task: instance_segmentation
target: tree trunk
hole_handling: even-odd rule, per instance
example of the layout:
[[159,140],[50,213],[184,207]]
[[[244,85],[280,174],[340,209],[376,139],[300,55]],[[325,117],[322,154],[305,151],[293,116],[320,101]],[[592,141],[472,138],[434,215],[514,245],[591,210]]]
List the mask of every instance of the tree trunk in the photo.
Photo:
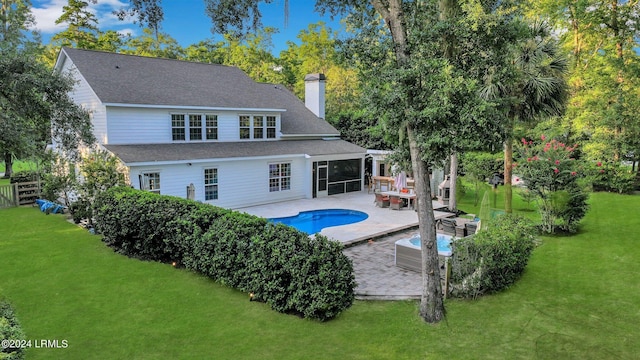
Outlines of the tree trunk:
[[511,185],[513,162],[513,148],[512,129],[504,142],[504,205],[506,213],[512,213],[512,183]]
[[423,289],[420,306],[420,315],[426,322],[433,323],[439,322],[444,318],[445,312],[440,275],[440,271],[436,235],[435,220],[431,201],[432,196],[429,178],[430,172],[428,166],[422,159],[416,138],[415,130],[408,125],[407,132],[410,149],[416,194],[418,199],[417,208],[421,241],[422,263],[422,281]]
[[[420,308],[420,315],[426,322],[433,323],[441,321],[444,317],[445,312],[440,277],[434,215],[431,201],[432,197],[429,178],[429,169],[427,165],[422,159],[422,155],[418,145],[415,129],[408,125],[406,129],[410,147],[412,165],[415,183],[415,188],[418,201],[417,206],[419,225],[419,231],[421,236],[423,285],[423,291]],[[403,0],[370,0],[376,11],[381,15],[390,31],[394,45],[394,51],[399,68],[406,66],[410,58],[406,27],[402,6]]]
[[387,1],[377,0],[370,0],[374,8],[383,18],[391,34],[393,40],[395,57],[398,63],[402,66],[406,63],[409,57],[408,44],[404,14],[402,8],[402,0],[391,0]]
[[450,211],[457,211],[457,195],[456,197],[457,189],[457,177],[458,161],[457,154],[455,151],[450,158],[450,192],[449,205],[448,207]]
[[6,178],[10,178],[13,172],[12,167],[12,154],[9,152],[5,152],[4,155],[5,168],[5,172],[4,177]]

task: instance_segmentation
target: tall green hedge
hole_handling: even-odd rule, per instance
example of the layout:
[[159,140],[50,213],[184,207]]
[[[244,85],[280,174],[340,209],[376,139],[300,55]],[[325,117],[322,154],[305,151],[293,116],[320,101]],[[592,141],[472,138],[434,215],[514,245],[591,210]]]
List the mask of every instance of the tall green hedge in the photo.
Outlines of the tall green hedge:
[[175,197],[159,195],[123,187],[115,187],[99,195],[95,205],[96,230],[103,235],[103,241],[116,251],[131,257],[168,263],[175,262],[187,268],[245,292],[253,293],[254,299],[268,303],[276,311],[295,314],[323,321],[333,318],[353,304],[355,283],[352,262],[342,252],[342,245],[321,235],[311,238],[304,233],[284,225],[270,223],[265,219]]
[[[0,340],[27,340],[19,322],[10,303],[4,300],[0,300]],[[24,349],[21,347],[13,347],[13,343],[12,346],[4,346],[0,348],[0,359],[15,360],[24,359]]]

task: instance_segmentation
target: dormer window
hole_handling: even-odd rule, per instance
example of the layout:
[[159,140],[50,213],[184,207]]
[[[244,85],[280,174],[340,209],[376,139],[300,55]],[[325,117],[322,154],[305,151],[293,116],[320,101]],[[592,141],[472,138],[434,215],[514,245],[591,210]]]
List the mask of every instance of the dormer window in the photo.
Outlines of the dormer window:
[[185,114],[172,114],[171,116],[172,136],[172,140],[177,141],[185,141]]
[[253,119],[253,123],[254,127],[253,128],[254,134],[253,138],[256,139],[262,139],[264,136],[264,117],[262,116],[254,116]]
[[267,138],[271,139],[275,139],[276,137],[276,117],[274,116],[267,116],[266,119],[267,123],[266,121]]
[[246,115],[242,115],[239,119],[240,139],[250,139],[251,137],[251,117]]
[[179,114],[171,114],[171,119],[172,141],[191,141],[214,140],[218,140],[218,115],[214,114],[200,114],[202,113]]
[[276,139],[276,116],[254,115],[239,115],[239,139]]
[[217,115],[213,115],[207,114],[206,117],[206,139],[209,140],[217,140],[218,138],[218,119]]
[[190,140],[202,140],[202,115],[198,114],[190,114],[189,117],[189,128]]

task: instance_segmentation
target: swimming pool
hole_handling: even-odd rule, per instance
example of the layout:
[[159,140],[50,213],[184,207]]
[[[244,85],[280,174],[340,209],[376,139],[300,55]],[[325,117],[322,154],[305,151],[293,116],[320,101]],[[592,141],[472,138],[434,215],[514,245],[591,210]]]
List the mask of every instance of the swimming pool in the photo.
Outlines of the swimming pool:
[[360,211],[345,209],[324,209],[318,210],[300,212],[297,216],[274,218],[267,219],[272,222],[280,223],[294,227],[299,230],[309,234],[319,233],[323,229],[329,227],[345,225],[359,222],[368,218],[368,214]]

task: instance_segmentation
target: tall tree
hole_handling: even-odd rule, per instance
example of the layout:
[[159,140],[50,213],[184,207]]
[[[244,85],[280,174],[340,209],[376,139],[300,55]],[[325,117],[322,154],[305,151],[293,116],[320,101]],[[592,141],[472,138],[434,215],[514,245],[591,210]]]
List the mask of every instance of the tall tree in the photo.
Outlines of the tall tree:
[[153,57],[159,57],[171,59],[178,59],[183,57],[183,50],[176,40],[169,35],[164,33],[160,33],[154,36],[153,30],[146,27],[141,35],[133,37],[129,36],[125,41],[125,45],[121,53]]
[[[72,90],[74,82],[70,76],[54,73],[46,66],[32,59],[32,54],[23,51],[11,53],[2,53],[0,57],[0,148],[6,158],[10,159],[10,154],[15,153],[30,155],[36,154],[44,150],[45,145],[49,142],[54,144],[65,152],[70,157],[77,157],[79,145],[91,145],[94,141],[88,113],[73,102],[68,93]],[[10,165],[6,168],[10,173]]]
[[502,70],[501,74],[489,72],[486,77],[487,85],[482,92],[482,97],[501,102],[503,112],[508,120],[504,130],[504,166],[505,212],[512,213],[512,184],[514,127],[521,122],[530,122],[545,116],[557,116],[563,113],[567,95],[567,85],[565,79],[567,68],[567,58],[560,50],[557,42],[550,33],[550,29],[545,22],[537,22],[529,26],[523,26],[523,38],[516,43],[509,53],[513,60],[506,72]]
[[96,45],[99,36],[98,21],[95,15],[88,9],[89,2],[80,0],[68,0],[68,4],[64,6],[62,15],[56,20],[55,24],[67,24],[67,29],[52,36],[52,42],[60,45],[86,49],[94,49]]
[[[28,30],[35,25],[35,19],[30,10],[31,6],[30,0],[0,0],[0,50],[6,51],[10,50],[14,50],[26,47],[36,47],[39,34],[35,31]],[[37,40],[30,40],[28,35]]]
[[[21,53],[34,55],[39,47],[39,34],[28,29],[34,25],[35,20],[30,11],[31,5],[29,0],[0,0],[0,58],[8,58]],[[0,152],[5,163],[5,176],[10,178],[12,171],[12,167],[13,155],[18,155],[23,153],[25,148],[19,140],[19,129],[15,123],[5,113],[5,108],[12,106],[5,97],[0,97]],[[10,91],[9,83],[6,83],[7,88],[3,88],[1,91]],[[35,40],[31,40],[28,35],[32,35]],[[1,71],[9,71],[3,68]]]

